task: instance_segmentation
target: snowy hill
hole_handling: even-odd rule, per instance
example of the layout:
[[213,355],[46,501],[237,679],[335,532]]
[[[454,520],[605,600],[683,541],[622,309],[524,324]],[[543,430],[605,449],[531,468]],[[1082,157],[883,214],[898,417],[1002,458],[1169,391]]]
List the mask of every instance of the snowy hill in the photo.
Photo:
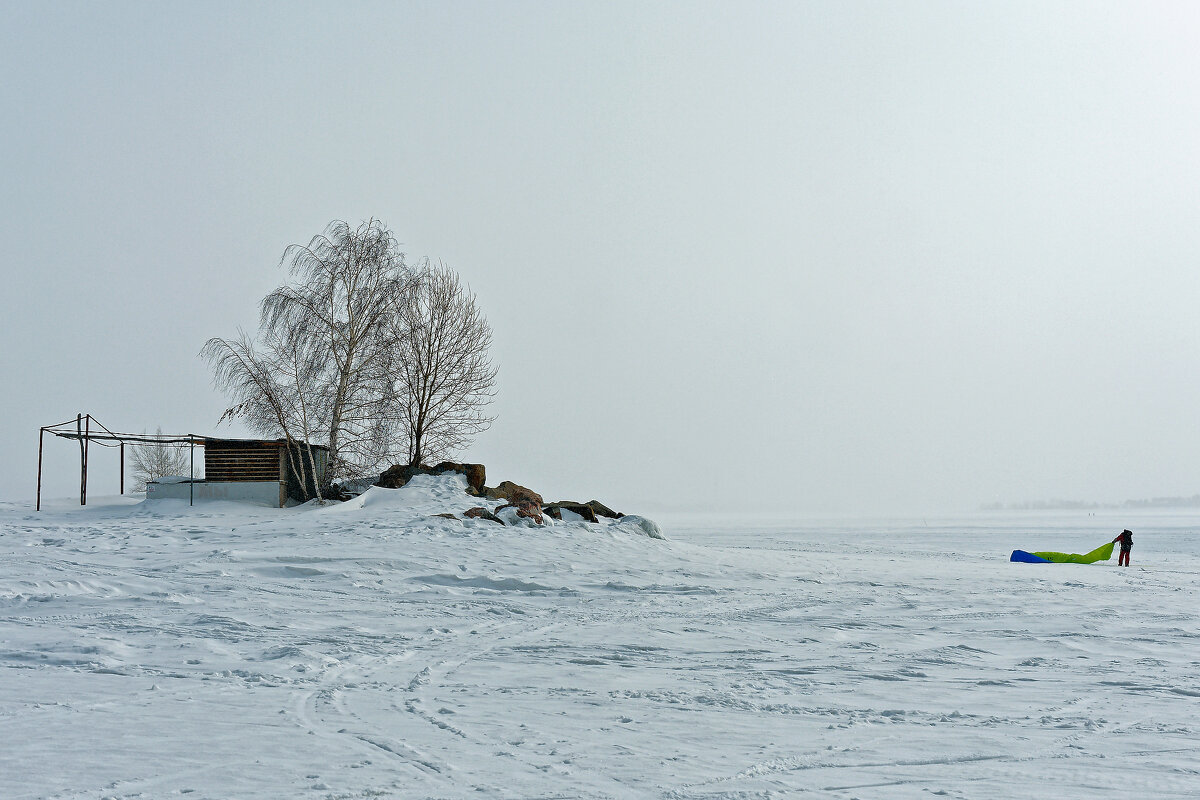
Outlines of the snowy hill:
[[1194,797],[1199,766],[1195,640],[1200,627],[1194,519],[1162,516],[1140,519],[1133,568],[1012,565],[1005,560],[1012,546],[1079,549],[1113,526],[1109,520],[1022,517],[992,518],[929,528],[920,523],[693,523],[667,527],[667,541],[650,538],[641,520],[516,527],[430,516],[478,505],[454,476],[415,479],[401,490],[373,490],[344,505],[283,510],[114,499],[84,508],[60,504],[38,515],[26,504],[0,503],[0,796],[7,798],[786,797],[810,790],[823,797],[1119,798],[1129,796]]

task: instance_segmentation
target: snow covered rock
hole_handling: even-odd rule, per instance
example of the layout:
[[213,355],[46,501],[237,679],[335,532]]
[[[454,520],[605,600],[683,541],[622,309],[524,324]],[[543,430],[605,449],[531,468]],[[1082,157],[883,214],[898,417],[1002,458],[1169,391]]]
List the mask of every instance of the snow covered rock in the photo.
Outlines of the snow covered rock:
[[478,496],[482,496],[485,488],[486,474],[485,466],[481,464],[473,464],[444,461],[432,468],[432,474],[441,474],[447,472],[458,472],[466,477],[468,485],[468,492]]
[[503,499],[515,505],[522,499],[532,500],[542,507],[544,501],[541,495],[528,488],[507,480],[502,482],[496,487],[486,488],[486,494],[489,499]]
[[500,508],[516,507],[518,516],[534,520],[539,525],[543,523],[542,509],[544,501],[540,494],[510,481],[504,481],[498,487],[486,489],[488,499],[507,499],[509,504]]
[[466,478],[468,494],[483,495],[486,472],[484,464],[463,464],[447,461],[440,463],[433,467],[405,465],[394,465],[383,472],[375,485],[385,488],[401,488],[417,475],[439,475],[447,473],[460,473]]
[[[543,507],[543,511],[553,517],[560,520],[578,518],[593,523],[597,523],[597,517],[595,512],[589,505],[567,501],[559,501]],[[573,515],[568,517],[565,515]]]
[[499,507],[495,513],[496,517],[500,519],[505,525],[513,527],[536,527],[541,525],[545,522],[540,513],[535,517],[528,514],[523,514],[521,508],[511,504]]
[[584,504],[590,508],[597,517],[606,517],[616,519],[623,518],[624,514],[615,511],[597,500],[593,499]]
[[646,536],[653,539],[666,540],[659,526],[654,521],[647,518],[635,515],[626,515],[613,525],[620,529]]
[[487,509],[483,507],[473,507],[464,511],[464,517],[471,518],[485,519],[496,523],[503,524],[503,520]]

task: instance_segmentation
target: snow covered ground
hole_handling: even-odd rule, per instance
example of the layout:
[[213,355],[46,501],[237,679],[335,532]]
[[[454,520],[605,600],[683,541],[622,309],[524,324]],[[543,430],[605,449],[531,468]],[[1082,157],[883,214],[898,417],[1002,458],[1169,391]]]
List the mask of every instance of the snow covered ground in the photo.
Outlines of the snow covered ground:
[[[452,478],[419,479],[401,491],[377,490],[340,507],[281,510],[107,498],[82,509],[63,500],[38,515],[25,503],[0,503],[0,797],[6,798],[742,798],[808,796],[831,798],[1195,798],[1200,788],[1200,518],[1159,512],[1003,514],[909,521],[659,519],[668,541],[650,539],[636,523],[515,528],[429,517],[475,504]],[[1011,549],[1089,551],[1125,527],[1135,530],[1134,567],[1009,564]]]

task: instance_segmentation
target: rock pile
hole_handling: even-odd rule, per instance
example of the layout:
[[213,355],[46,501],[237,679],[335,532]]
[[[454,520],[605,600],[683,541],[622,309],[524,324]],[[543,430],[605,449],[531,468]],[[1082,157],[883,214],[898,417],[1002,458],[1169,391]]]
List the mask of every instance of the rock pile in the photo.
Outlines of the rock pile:
[[[583,503],[564,500],[546,504],[541,495],[530,489],[510,481],[504,481],[495,487],[485,487],[486,470],[483,464],[463,464],[446,461],[431,467],[424,466],[394,465],[382,473],[375,485],[385,488],[402,488],[416,475],[439,475],[448,472],[456,472],[464,475],[468,483],[467,491],[470,495],[507,501],[496,508],[495,512],[514,507],[518,517],[530,520],[540,525],[544,523],[543,513],[561,521],[564,511],[577,516],[590,523],[597,523],[600,516],[619,520],[625,516],[594,499]],[[502,524],[506,524],[497,514],[483,507],[474,507],[465,512],[465,517],[485,519]]]

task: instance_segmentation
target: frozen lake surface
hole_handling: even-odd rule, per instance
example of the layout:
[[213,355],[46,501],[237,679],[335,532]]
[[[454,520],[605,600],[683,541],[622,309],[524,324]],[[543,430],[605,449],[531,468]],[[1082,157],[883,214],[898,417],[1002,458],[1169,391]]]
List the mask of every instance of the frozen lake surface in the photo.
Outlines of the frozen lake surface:
[[[37,515],[28,504],[0,503],[0,792],[3,798],[784,798],[1196,798],[1200,794],[1200,519],[1194,514],[1135,512],[983,514],[962,519],[781,521],[659,518],[668,542],[645,537],[634,526],[566,524],[537,529],[430,518],[429,514],[476,504],[453,486],[431,482],[339,508],[278,510],[109,499],[81,509],[62,502]],[[1133,567],[1011,564],[1011,549],[1086,552],[1125,528],[1134,529]]]

